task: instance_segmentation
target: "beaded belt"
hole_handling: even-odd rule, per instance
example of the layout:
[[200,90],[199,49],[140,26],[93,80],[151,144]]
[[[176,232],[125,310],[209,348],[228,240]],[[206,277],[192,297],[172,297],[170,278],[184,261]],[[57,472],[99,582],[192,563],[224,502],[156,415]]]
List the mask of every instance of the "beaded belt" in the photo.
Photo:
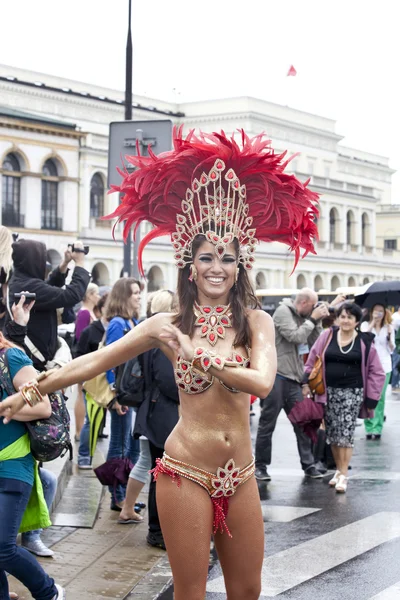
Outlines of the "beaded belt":
[[214,534],[219,530],[221,534],[225,531],[232,537],[226,524],[226,519],[228,512],[228,500],[236,491],[240,486],[253,476],[255,469],[255,462],[254,457],[250,464],[242,469],[237,468],[233,459],[228,460],[224,467],[218,467],[217,474],[211,473],[195,466],[170,457],[164,452],[163,457],[156,460],[156,467],[151,471],[156,481],[159,474],[165,474],[171,477],[174,482],[176,480],[178,487],[181,485],[181,477],[188,479],[202,486],[209,494],[214,506],[214,513],[213,528]]

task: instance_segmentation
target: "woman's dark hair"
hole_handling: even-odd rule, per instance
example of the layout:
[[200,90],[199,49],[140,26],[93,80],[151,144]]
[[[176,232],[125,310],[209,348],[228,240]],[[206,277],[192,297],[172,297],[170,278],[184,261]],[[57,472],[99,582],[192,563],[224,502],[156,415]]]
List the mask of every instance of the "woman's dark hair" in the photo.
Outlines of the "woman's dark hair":
[[[238,279],[236,283],[231,289],[229,295],[229,302],[231,307],[233,326],[237,332],[234,341],[234,346],[245,346],[251,344],[251,334],[246,311],[247,308],[255,309],[259,307],[259,303],[249,279],[248,274],[241,263],[238,264],[239,270]],[[190,268],[190,264],[187,264],[183,269],[179,269],[178,278],[177,291],[179,306],[179,311],[173,322],[183,333],[192,336],[194,332],[195,315],[193,309],[195,301],[197,301],[197,287],[194,281],[189,282]],[[205,236],[201,234],[194,238],[192,245],[192,257],[194,258],[203,242],[207,241]],[[239,257],[239,242],[235,237],[233,243],[235,247],[236,256]]]
[[360,322],[362,318],[362,310],[359,305],[358,305],[354,302],[345,302],[339,306],[336,312],[336,317],[339,317],[342,313],[344,311],[349,314],[353,315],[356,319],[356,322]]
[[128,302],[132,294],[132,284],[137,284],[141,290],[140,282],[133,278],[121,278],[116,281],[108,295],[108,296],[104,311],[106,320],[111,321],[111,319],[117,316],[127,319],[131,319],[133,316],[137,318],[137,315],[131,314]]

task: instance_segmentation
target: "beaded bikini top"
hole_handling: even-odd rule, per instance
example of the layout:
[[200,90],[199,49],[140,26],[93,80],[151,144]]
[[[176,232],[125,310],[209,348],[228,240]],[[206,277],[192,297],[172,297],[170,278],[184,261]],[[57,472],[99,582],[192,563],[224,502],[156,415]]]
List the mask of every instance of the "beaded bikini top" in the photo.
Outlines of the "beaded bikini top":
[[[214,376],[200,371],[193,367],[192,362],[185,360],[179,356],[177,360],[175,371],[175,378],[178,388],[184,391],[188,394],[196,394],[203,393],[213,385],[214,381]],[[250,364],[250,348],[246,346],[249,358],[245,358],[240,354],[233,350],[231,356],[225,358],[225,365],[235,367],[243,367],[247,368]],[[222,386],[231,392],[238,394],[239,390],[229,387],[220,380],[218,380]]]

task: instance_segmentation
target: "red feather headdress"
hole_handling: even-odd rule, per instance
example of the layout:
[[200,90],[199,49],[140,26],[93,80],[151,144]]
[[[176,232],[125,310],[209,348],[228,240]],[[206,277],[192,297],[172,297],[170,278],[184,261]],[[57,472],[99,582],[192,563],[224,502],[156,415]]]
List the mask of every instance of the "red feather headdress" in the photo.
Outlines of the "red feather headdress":
[[193,130],[183,139],[181,126],[173,135],[173,149],[157,156],[149,148],[149,156],[128,156],[126,160],[136,168],[133,172],[119,171],[123,178],[121,186],[112,186],[110,192],[119,192],[123,196],[120,206],[105,219],[118,218],[117,222],[126,221],[123,234],[126,239],[133,224],[148,221],[155,227],[140,241],[138,261],[139,270],[143,274],[142,252],[145,246],[154,238],[165,235],[171,236],[178,268],[192,261],[191,245],[195,236],[202,232],[216,247],[216,251],[222,258],[228,245],[235,236],[241,245],[240,261],[246,269],[252,269],[253,255],[257,241],[277,241],[287,244],[295,254],[295,268],[304,249],[303,257],[314,251],[314,241],[318,236],[316,223],[318,195],[307,188],[308,182],[302,183],[295,176],[283,172],[289,161],[285,159],[286,153],[275,154],[263,133],[251,138],[241,129],[241,147],[223,132],[219,133],[195,135]]

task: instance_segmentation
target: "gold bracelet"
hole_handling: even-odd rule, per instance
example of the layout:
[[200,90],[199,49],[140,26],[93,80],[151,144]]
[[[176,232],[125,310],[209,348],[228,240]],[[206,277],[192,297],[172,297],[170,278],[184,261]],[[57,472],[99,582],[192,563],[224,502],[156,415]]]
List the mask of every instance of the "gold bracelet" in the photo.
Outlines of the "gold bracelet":
[[36,380],[29,382],[20,386],[19,390],[24,400],[30,407],[35,407],[40,401],[41,403],[44,399],[38,388],[37,381]]
[[211,350],[209,350],[199,347],[194,350],[194,355],[192,360],[191,367],[200,372],[205,373],[212,367],[216,368],[218,370],[223,370],[225,363],[225,359]]

